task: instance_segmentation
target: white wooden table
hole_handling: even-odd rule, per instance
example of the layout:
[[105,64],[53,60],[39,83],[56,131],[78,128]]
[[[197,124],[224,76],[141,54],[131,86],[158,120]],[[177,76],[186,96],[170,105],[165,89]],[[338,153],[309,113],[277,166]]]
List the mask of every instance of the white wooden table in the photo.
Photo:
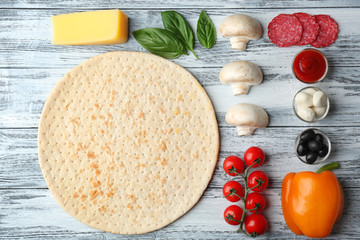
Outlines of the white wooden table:
[[[298,133],[311,125],[323,130],[333,142],[333,149],[329,162],[338,161],[342,167],[335,172],[344,189],[345,195],[345,208],[342,218],[334,227],[330,239],[360,239],[360,202],[360,142],[359,138],[360,132],[360,2],[355,0],[297,1],[288,0],[268,1],[169,0],[161,1],[119,0],[53,1],[1,0],[0,5],[0,239],[75,239],[243,239],[247,237],[235,232],[236,228],[225,223],[222,216],[224,209],[231,204],[222,197],[222,187],[230,178],[222,171],[222,162],[226,156],[234,154],[242,156],[248,147],[255,145],[262,147],[267,155],[266,164],[260,169],[268,173],[271,183],[265,194],[269,204],[264,213],[269,221],[268,231],[260,239],[275,239],[304,238],[295,235],[289,230],[283,219],[280,202],[281,182],[286,173],[293,171],[316,170],[319,166],[308,166],[298,160],[294,153],[294,140]],[[71,217],[60,208],[50,193],[39,168],[37,152],[37,126],[45,100],[57,81],[69,70],[86,59],[101,53],[120,50],[145,51],[131,36],[125,45],[95,46],[52,46],[50,16],[72,12],[114,8],[122,9],[130,18],[130,31],[148,27],[162,27],[160,12],[171,9],[180,12],[190,23],[195,31],[200,10],[205,9],[218,28],[222,20],[227,16],[238,13],[251,15],[260,21],[265,33],[259,41],[250,42],[247,53],[230,49],[230,42],[219,35],[214,49],[206,50],[196,42],[195,51],[200,58],[196,59],[192,56],[183,56],[173,61],[183,66],[193,73],[208,93],[216,109],[221,135],[221,150],[217,167],[209,186],[199,203],[181,219],[158,231],[136,236],[122,236],[99,231],[86,226]],[[332,109],[324,121],[313,124],[307,124],[298,120],[291,110],[292,99],[297,90],[306,86],[293,78],[290,65],[293,55],[305,47],[279,48],[269,42],[266,32],[269,21],[278,13],[305,12],[311,14],[328,14],[336,20],[340,29],[338,40],[329,47],[321,49],[328,58],[330,66],[328,77],[317,85],[329,94]],[[252,89],[248,96],[232,96],[230,87],[222,85],[217,78],[221,67],[234,60],[250,60],[262,68],[265,78],[261,85]],[[258,130],[252,137],[238,137],[234,128],[225,123],[224,114],[231,105],[243,102],[254,103],[264,108],[271,118],[269,128]]]

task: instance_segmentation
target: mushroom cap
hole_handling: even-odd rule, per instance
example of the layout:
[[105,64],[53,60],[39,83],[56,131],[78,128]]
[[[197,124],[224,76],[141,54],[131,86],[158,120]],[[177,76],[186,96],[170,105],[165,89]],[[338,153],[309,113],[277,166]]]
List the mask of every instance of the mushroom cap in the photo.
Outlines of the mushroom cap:
[[258,40],[262,35],[262,28],[259,22],[250,16],[240,14],[238,15],[232,15],[223,20],[223,21],[220,26],[219,32],[220,32],[222,36],[228,38],[236,36],[243,36],[248,38],[252,40]]
[[262,82],[263,78],[263,74],[261,70],[256,64],[246,61],[236,61],[229,63],[226,65],[221,69],[219,77],[221,82],[225,84],[240,83],[242,83],[252,85],[258,85]]
[[[253,131],[257,128],[263,128],[267,126],[269,122],[269,118],[267,113],[260,107],[256,105],[244,103],[240,103],[242,104],[237,104],[230,107],[225,116],[225,119],[228,124],[237,126],[238,128],[239,135],[251,135]],[[243,133],[247,131],[249,133]]]

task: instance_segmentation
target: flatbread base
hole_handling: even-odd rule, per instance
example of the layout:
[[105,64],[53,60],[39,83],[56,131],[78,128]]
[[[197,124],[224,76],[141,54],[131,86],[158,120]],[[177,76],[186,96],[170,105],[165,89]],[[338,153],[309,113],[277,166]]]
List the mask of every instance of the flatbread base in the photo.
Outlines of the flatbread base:
[[211,178],[217,162],[219,147],[218,127],[213,106],[205,91],[192,75],[177,64],[154,55],[136,52],[111,52],[91,58],[70,71],[58,82],[48,98],[44,107],[39,125],[38,140],[39,160],[42,171],[51,192],[62,208],[72,216],[87,225],[105,231],[123,234],[138,234],[153,231],[163,227],[174,221],[191,209],[201,197]]

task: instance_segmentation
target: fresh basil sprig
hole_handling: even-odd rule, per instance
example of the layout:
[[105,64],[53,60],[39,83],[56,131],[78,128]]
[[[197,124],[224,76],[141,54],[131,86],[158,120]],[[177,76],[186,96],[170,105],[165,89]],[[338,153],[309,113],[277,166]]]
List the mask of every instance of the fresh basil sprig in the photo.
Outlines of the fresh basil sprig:
[[201,45],[209,49],[211,48],[215,45],[216,41],[216,30],[214,25],[210,18],[206,13],[204,10],[202,10],[199,17],[197,25],[197,37]]
[[136,40],[143,47],[147,50],[152,53],[163,57],[169,59],[177,58],[183,54],[188,55],[186,48],[183,42],[171,32],[165,29],[155,28],[147,28],[134,31],[133,30],[132,34]]
[[[188,55],[186,50],[190,50],[196,58],[198,58],[194,51],[194,34],[190,25],[180,14],[175,11],[165,11],[161,13],[163,24],[166,29],[154,28],[147,28],[134,31],[131,33],[139,44],[151,53],[170,59],[176,58],[184,54]],[[208,15],[202,9],[197,25],[197,36],[200,44],[207,48],[210,48],[214,46],[216,42],[216,30],[214,25]]]
[[172,32],[179,38],[184,42],[186,49],[190,50],[194,55],[197,59],[198,58],[193,49],[194,47],[194,34],[192,29],[190,25],[185,19],[182,15],[175,11],[163,11],[165,12],[161,12],[161,15],[163,23],[165,29],[170,31]]

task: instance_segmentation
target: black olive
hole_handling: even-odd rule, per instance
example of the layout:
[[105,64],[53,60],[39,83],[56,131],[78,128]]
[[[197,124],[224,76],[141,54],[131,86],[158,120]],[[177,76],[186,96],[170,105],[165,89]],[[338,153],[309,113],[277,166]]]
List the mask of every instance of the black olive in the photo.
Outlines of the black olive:
[[315,134],[315,133],[312,129],[308,129],[310,130],[307,130],[301,134],[300,139],[303,141],[308,141],[314,138]]
[[327,145],[323,145],[322,149],[318,152],[319,157],[325,157],[328,153],[328,146]]
[[299,156],[303,156],[306,155],[307,151],[306,143],[299,143],[299,145],[297,147],[297,153]]
[[323,142],[324,138],[321,134],[317,133],[319,134],[316,134],[314,139],[320,142]]
[[299,144],[305,143],[307,142],[300,139],[299,140]]
[[322,143],[316,140],[312,140],[308,142],[307,146],[310,151],[315,152],[319,152],[322,148],[323,143],[322,145]]
[[318,156],[319,155],[315,152],[311,152],[307,154],[306,157],[306,162],[310,164],[312,164],[317,160]]

